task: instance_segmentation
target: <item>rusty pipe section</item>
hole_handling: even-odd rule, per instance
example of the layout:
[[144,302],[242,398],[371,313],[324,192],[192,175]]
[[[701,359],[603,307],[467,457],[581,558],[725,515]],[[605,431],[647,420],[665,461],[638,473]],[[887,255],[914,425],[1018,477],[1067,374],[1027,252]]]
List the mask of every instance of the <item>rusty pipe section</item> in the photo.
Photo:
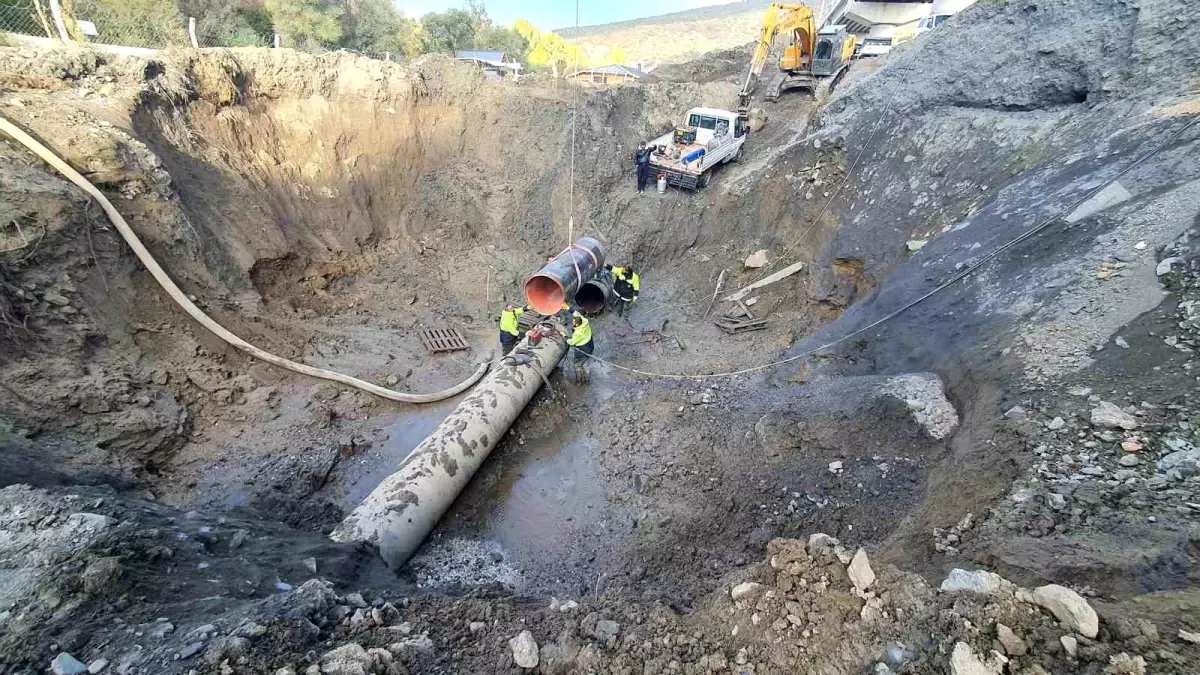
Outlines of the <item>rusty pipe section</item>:
[[566,353],[568,348],[562,340],[543,337],[537,345],[529,344],[528,338],[522,340],[512,354],[466,396],[450,415],[401,462],[397,469],[367,496],[329,536],[339,542],[362,540],[375,544],[386,563],[395,571],[402,567],[417,550],[530,400]]
[[559,311],[568,298],[574,298],[577,291],[599,270],[604,267],[604,253],[599,241],[590,237],[583,237],[552,259],[525,283],[525,294],[527,306],[544,315],[552,315]]
[[615,283],[615,278],[612,272],[606,269],[600,269],[585,283],[581,286],[575,296],[575,305],[579,307],[580,311],[588,316],[600,314],[607,306],[612,296]]

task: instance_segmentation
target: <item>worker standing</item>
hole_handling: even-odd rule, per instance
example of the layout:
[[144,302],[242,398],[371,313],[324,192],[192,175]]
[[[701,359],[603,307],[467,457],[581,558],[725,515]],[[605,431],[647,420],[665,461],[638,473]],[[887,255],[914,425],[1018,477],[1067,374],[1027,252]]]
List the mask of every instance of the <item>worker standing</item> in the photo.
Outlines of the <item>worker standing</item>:
[[649,180],[650,168],[650,162],[652,150],[646,146],[646,142],[639,142],[638,148],[635,154],[635,163],[637,178],[637,189],[638,193],[644,193]]
[[504,355],[510,353],[522,336],[519,321],[520,317],[526,309],[509,302],[501,312],[499,324],[501,348]]
[[580,312],[574,312],[572,322],[572,331],[566,343],[573,348],[573,359],[576,382],[581,384],[589,382],[590,377],[590,359],[594,351],[594,342],[590,322]]
[[631,309],[632,305],[637,299],[640,292],[640,278],[632,266],[615,267],[611,266],[606,266],[613,274],[615,279],[613,289],[618,299],[617,310],[619,316],[623,316]]

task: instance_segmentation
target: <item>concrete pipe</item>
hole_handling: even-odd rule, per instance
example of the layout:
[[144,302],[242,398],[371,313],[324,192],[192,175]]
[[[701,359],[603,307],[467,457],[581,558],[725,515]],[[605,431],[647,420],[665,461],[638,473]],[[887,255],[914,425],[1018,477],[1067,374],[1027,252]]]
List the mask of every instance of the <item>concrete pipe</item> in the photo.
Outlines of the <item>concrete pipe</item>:
[[573,298],[582,285],[604,266],[604,253],[601,245],[596,239],[589,237],[582,237],[561,253],[556,256],[526,282],[525,289],[526,302],[529,307],[544,315],[552,315],[559,311],[568,298]]
[[329,536],[339,542],[362,540],[375,544],[386,563],[394,570],[401,568],[417,550],[530,400],[566,353],[568,348],[561,339],[542,338],[537,345],[530,345],[528,338],[522,340],[512,354],[471,392],[439,426],[414,449],[397,468],[356,507]]
[[611,271],[602,268],[593,275],[579,290],[575,296],[575,303],[585,315],[591,316],[601,313],[607,306],[612,295],[615,282],[615,278]]

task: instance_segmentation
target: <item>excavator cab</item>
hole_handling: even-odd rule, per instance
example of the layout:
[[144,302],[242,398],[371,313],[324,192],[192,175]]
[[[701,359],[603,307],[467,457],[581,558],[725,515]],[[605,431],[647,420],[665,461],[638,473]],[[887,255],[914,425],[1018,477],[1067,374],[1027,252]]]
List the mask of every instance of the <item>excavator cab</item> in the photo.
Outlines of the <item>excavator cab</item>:
[[793,30],[792,39],[784,48],[779,63],[779,68],[784,71],[807,70],[813,56],[804,47],[811,42],[801,29]]
[[827,77],[840,74],[843,69],[853,56],[855,45],[855,36],[848,33],[846,26],[842,25],[831,25],[822,28],[819,33],[812,60],[812,73],[817,77]]

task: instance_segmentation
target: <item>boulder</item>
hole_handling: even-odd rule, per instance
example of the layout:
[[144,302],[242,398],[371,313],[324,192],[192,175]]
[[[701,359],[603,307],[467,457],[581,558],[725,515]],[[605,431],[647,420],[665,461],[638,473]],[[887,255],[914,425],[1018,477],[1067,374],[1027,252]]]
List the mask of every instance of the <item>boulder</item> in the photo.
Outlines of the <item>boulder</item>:
[[1091,423],[1096,426],[1107,428],[1120,428],[1128,431],[1138,428],[1138,422],[1135,417],[1123,411],[1115,404],[1105,401],[1100,401],[1097,406],[1091,412]]
[[1036,588],[1029,597],[1034,603],[1051,612],[1061,622],[1073,631],[1089,638],[1095,638],[1098,633],[1098,616],[1090,604],[1074,591],[1065,587],[1053,584]]
[[1011,628],[1001,623],[997,623],[996,627],[997,639],[1004,648],[1006,653],[1010,656],[1022,656],[1027,653],[1028,647],[1024,640],[1019,637]]
[[537,667],[539,662],[539,648],[530,631],[525,630],[509,640],[509,644],[514,662],[518,667],[530,669]]
[[1003,591],[1008,582],[998,575],[984,570],[969,571],[956,568],[951,571],[940,587],[941,591],[950,593],[957,592],[970,592],[991,595],[997,594]]
[[863,549],[859,548],[856,552],[847,568],[847,573],[851,581],[859,592],[865,592],[874,582],[876,577],[870,565],[867,555]]
[[745,582],[733,586],[730,592],[731,597],[734,601],[738,601],[748,597],[758,595],[765,587],[761,584],[753,582]]
[[70,654],[65,652],[60,652],[51,662],[50,668],[54,675],[79,675],[87,672],[87,666]]
[[744,266],[749,269],[756,269],[764,267],[768,263],[767,252],[765,249],[756,251],[745,259]]
[[968,644],[960,641],[954,646],[950,662],[950,671],[952,675],[998,675],[1000,671],[989,666],[979,659]]

